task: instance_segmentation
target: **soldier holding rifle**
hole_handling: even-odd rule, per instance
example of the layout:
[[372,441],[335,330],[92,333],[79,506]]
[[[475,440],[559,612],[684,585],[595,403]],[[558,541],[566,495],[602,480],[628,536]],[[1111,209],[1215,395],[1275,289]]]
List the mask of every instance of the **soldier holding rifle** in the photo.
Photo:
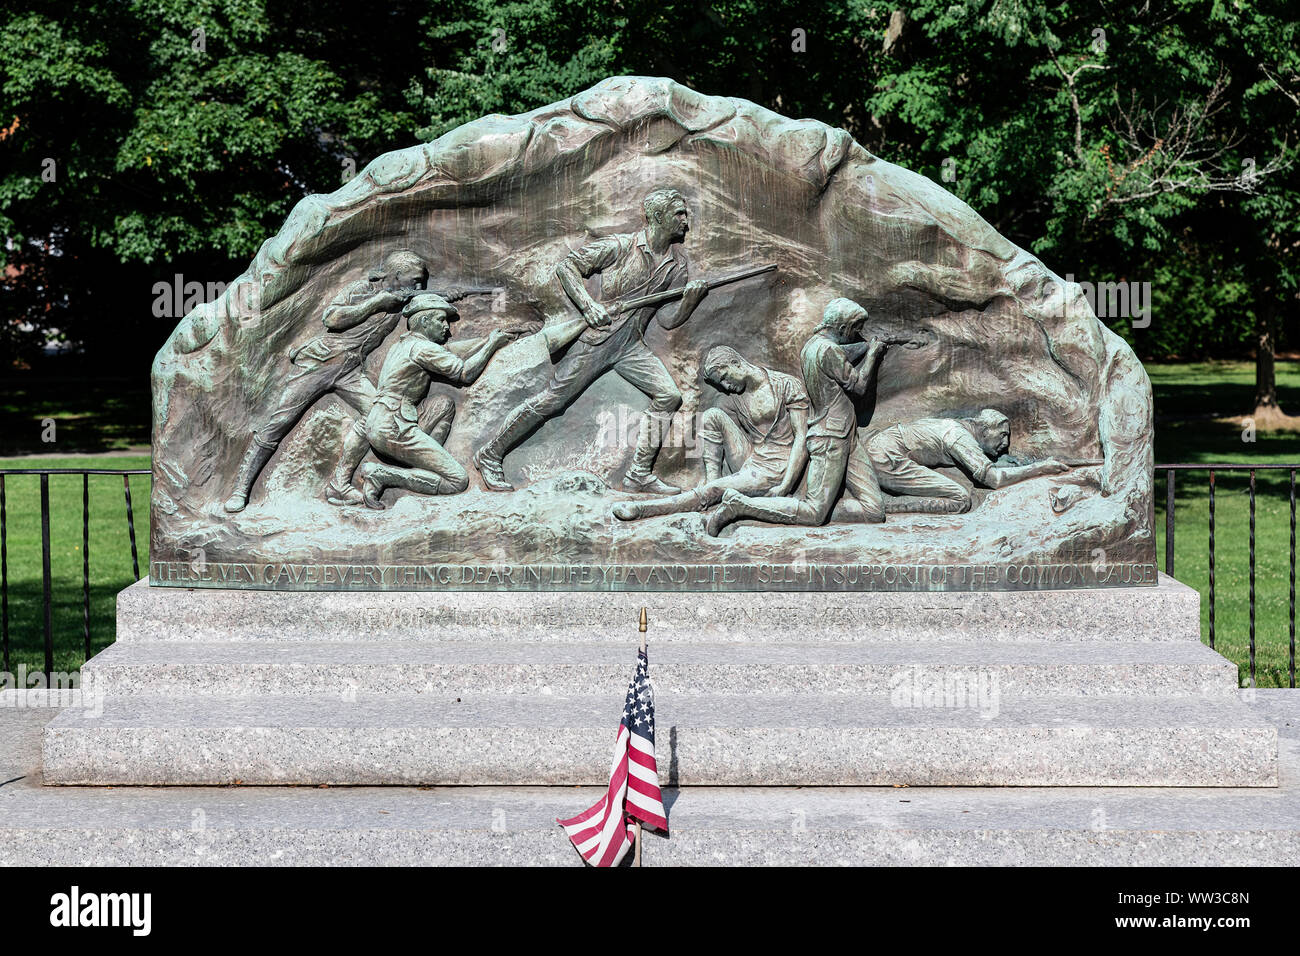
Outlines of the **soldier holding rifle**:
[[[658,320],[668,330],[687,322],[711,286],[702,280],[687,281],[688,263],[680,247],[689,229],[689,213],[683,196],[675,189],[655,189],[642,201],[647,226],[637,233],[601,237],[565,257],[556,269],[557,278],[583,318],[575,323],[576,339],[554,366],[550,381],[540,393],[524,401],[509,414],[500,432],[473,456],[486,488],[496,491],[513,491],[502,469],[505,455],[545,421],[563,411],[594,382],[611,370],[648,397],[651,405],[640,426],[633,461],[623,480],[623,489],[639,493],[672,494],[680,490],[656,477],[652,470],[670,419],[682,403],[682,394],[664,364],[646,345],[643,335],[662,302],[681,299],[674,316]],[[602,276],[599,301],[588,292],[583,280],[598,273]],[[554,353],[569,343],[565,335],[559,341],[547,338]],[[652,303],[633,306],[638,298],[652,298]]]

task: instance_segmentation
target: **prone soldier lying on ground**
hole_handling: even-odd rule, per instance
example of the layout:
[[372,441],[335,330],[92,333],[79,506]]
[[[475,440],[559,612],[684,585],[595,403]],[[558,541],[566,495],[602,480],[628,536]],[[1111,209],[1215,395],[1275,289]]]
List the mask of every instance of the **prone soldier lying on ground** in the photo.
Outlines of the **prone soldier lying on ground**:
[[867,451],[882,490],[899,497],[884,500],[886,512],[965,513],[971,506],[971,494],[962,484],[935,471],[934,467],[958,466],[978,484],[995,490],[1036,476],[1063,473],[1070,466],[1052,459],[1019,466],[998,466],[993,463],[1009,449],[1010,425],[1008,417],[993,409],[985,409],[972,418],[929,418],[893,425],[867,440]]

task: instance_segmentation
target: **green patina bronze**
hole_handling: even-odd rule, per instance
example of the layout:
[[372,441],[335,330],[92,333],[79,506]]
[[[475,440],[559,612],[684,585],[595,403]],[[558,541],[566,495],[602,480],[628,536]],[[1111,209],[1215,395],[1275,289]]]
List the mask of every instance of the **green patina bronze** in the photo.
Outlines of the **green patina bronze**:
[[1151,386],[1131,350],[1097,320],[1083,295],[933,182],[869,154],[839,129],[780,116],[743,100],[702,95],[662,78],[619,77],[528,115],[484,117],[431,143],[381,156],[335,194],[307,197],[224,295],[186,315],[155,360],[152,584],[291,589],[874,589],[923,590],[1153,585]]

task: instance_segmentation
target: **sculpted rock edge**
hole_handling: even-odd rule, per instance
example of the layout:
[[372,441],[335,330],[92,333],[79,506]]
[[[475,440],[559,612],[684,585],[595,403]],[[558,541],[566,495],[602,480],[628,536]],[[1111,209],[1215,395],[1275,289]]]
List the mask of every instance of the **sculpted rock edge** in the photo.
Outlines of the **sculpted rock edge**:
[[[664,78],[614,77],[564,101],[517,116],[486,116],[427,144],[384,154],[333,194],[306,196],[225,293],[182,319],[153,363],[152,585],[295,589],[969,590],[1154,585],[1151,384],[1131,349],[1096,318],[1078,285],[1063,281],[933,181],[873,156],[842,131],[811,120],[791,120],[744,100],[699,94]],[[625,301],[664,289],[671,301],[619,310]],[[857,416],[839,437],[832,402]],[[775,268],[707,289],[703,283],[766,267]]]

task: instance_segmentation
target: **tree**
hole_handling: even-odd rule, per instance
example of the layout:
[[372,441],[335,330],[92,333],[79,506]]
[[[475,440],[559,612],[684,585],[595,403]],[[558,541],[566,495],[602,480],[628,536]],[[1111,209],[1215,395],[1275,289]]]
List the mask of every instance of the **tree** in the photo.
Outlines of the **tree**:
[[1116,328],[1147,356],[1204,352],[1208,346],[1239,352],[1253,340],[1257,347],[1261,414],[1276,406],[1272,358],[1279,314],[1295,321],[1297,214],[1297,95],[1300,60],[1295,13],[1285,4],[1168,3],[1121,10],[1100,4],[999,2],[955,4],[935,0],[911,5],[897,55],[886,55],[870,105],[882,128],[878,149],[921,171],[952,170],[950,186],[1004,233],[1054,264],[1077,263],[1082,276],[1138,277],[1153,283],[1160,319],[1155,333],[1119,321]]
[[[334,190],[348,173],[386,149],[409,144],[415,117],[407,111],[384,50],[363,42],[343,43],[348,14],[342,4],[318,3],[272,15],[260,0],[134,0],[70,5],[38,1],[0,20],[0,81],[10,132],[0,144],[6,165],[0,177],[0,221],[7,235],[3,347],[30,354],[38,337],[13,335],[26,325],[53,331],[100,354],[147,359],[178,316],[152,319],[153,285],[177,272],[204,283],[231,279],[304,194]],[[402,75],[407,76],[419,50],[416,12],[396,3],[387,13]],[[291,13],[322,13],[332,27]],[[350,56],[336,63],[325,58],[346,48]]]
[[[1123,10],[1102,4],[1005,0],[920,0],[903,9],[857,4],[811,4],[782,0],[620,0],[444,0],[396,0],[364,13],[339,0],[273,6],[264,0],[91,0],[73,6],[37,0],[0,16],[0,87],[8,115],[0,116],[0,218],[9,237],[0,361],[37,345],[50,327],[94,350],[129,347],[147,356],[175,322],[150,320],[153,285],[179,272],[203,282],[233,278],[304,193],[330,191],[380,153],[427,139],[487,113],[528,111],[617,73],[667,75],[700,91],[744,96],[787,115],[812,117],[845,128],[872,152],[941,181],[1014,241],[1078,279],[1150,283],[1153,318],[1148,328],[1131,316],[1105,317],[1144,357],[1244,354],[1257,346],[1261,409],[1272,403],[1270,346],[1295,336],[1300,68],[1295,16],[1282,0],[1246,4],[1181,0]],[[41,178],[46,158],[55,160],[55,179]]]

